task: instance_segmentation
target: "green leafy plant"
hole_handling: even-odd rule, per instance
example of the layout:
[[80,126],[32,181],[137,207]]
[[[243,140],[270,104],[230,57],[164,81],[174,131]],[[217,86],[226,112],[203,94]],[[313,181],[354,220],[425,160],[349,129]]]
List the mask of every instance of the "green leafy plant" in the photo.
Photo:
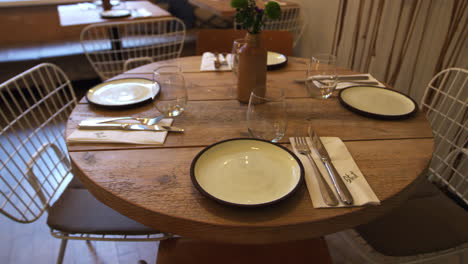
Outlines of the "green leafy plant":
[[237,10],[235,17],[236,22],[242,24],[243,28],[247,30],[250,34],[258,34],[261,30],[265,17],[272,19],[278,19],[281,14],[281,9],[278,3],[273,1],[269,1],[265,6],[265,9],[258,8],[256,5],[255,0],[231,0],[231,6]]

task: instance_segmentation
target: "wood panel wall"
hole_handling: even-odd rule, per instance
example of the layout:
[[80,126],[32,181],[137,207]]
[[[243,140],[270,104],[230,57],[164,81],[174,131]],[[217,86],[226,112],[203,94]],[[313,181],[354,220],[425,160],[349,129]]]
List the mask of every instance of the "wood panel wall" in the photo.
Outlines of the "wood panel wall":
[[0,7],[0,31],[2,34],[0,38],[0,47],[9,47],[17,45],[21,45],[25,46],[44,43],[57,42],[61,42],[69,40],[74,40],[79,41],[79,38],[82,27],[68,27],[64,28],[60,26],[58,14],[56,5],[46,5],[42,6],[8,7]]

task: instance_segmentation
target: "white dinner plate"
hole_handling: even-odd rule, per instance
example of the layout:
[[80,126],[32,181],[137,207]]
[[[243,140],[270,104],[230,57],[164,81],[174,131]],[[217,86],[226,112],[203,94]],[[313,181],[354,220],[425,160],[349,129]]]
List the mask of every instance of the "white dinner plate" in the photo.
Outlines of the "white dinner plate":
[[298,187],[302,181],[304,171],[302,165],[294,154],[284,147],[263,140],[244,138],[237,138],[219,142],[204,149],[194,159],[191,166],[191,178],[196,188],[205,195],[219,202],[237,206],[249,207],[267,205],[280,201],[290,196]]
[[102,106],[112,107],[129,106],[144,102],[144,101],[153,99],[159,92],[160,88],[158,84],[154,85],[151,80],[138,78],[127,78],[125,79],[121,79],[105,82],[93,87],[88,91],[86,96],[88,101],[94,104]]
[[370,86],[354,86],[341,90],[339,94],[339,100],[345,107],[355,112],[366,116],[383,119],[399,119],[408,117],[417,112],[417,103],[409,97],[399,92],[385,88]]
[[273,70],[278,69],[284,66],[287,62],[287,58],[285,55],[275,52],[268,51],[267,54],[267,69],[269,70]]
[[109,10],[103,11],[101,13],[101,17],[106,18],[118,18],[127,17],[131,15],[131,11],[126,9],[113,9]]

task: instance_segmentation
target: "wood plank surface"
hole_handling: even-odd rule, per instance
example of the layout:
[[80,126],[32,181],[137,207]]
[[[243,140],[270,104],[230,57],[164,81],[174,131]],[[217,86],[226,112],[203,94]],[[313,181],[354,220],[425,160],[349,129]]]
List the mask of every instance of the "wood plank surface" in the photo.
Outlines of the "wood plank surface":
[[[419,113],[412,118],[402,121],[389,121],[372,119],[358,115],[345,109],[340,104],[336,98],[324,100],[309,98],[287,99],[288,111],[288,127],[286,135],[281,141],[285,143],[289,141],[288,137],[298,135],[309,123],[313,125],[319,135],[324,136],[336,136],[345,141],[359,140],[420,138],[431,138],[432,135],[429,124],[423,114]],[[185,133],[169,133],[165,143],[162,147],[206,146],[225,139],[241,137],[248,137],[246,117],[247,105],[241,104],[236,100],[213,100],[211,101],[189,101],[185,112],[180,116],[175,118],[173,125],[184,128]],[[82,120],[100,117],[136,116],[156,116],[160,113],[150,104],[137,108],[121,111],[109,111],[87,104],[79,104],[69,119],[67,127],[67,136],[73,132]],[[69,151],[78,151],[102,149],[126,149],[156,147],[149,145],[107,144],[68,144]]]
[[[306,239],[320,236],[362,224],[389,211],[405,200],[427,167],[431,158],[433,143],[431,128],[423,113],[419,112],[411,118],[395,121],[386,121],[363,117],[345,109],[334,96],[326,100],[310,98],[304,85],[295,83],[293,79],[305,77],[307,59],[290,57],[287,66],[279,70],[268,72],[268,87],[282,87],[286,89],[289,124],[286,136],[279,142],[290,148],[288,138],[302,133],[310,123],[320,136],[338,136],[344,141],[370,185],[382,202],[381,206],[333,209],[314,209],[304,184],[293,197],[273,206],[251,210],[240,209],[219,204],[203,196],[193,187],[189,175],[190,164],[197,153],[210,144],[229,138],[248,137],[246,119],[247,106],[234,99],[234,78],[231,72],[199,72],[200,56],[153,63],[139,67],[115,78],[138,77],[151,79],[152,71],[160,65],[180,64],[188,83],[189,100],[186,112],[174,120],[174,125],[185,128],[185,133],[169,133],[164,145],[86,144],[67,144],[75,173],[99,200],[123,214],[151,227],[191,238],[234,243],[267,243]],[[73,131],[81,120],[97,117],[132,116],[139,117],[159,115],[152,103],[129,109],[109,110],[89,104],[84,100],[80,102],[70,117],[67,126],[67,136]],[[339,74],[353,74],[348,70],[339,68]]]
[[345,143],[351,154],[377,196],[382,202],[382,206],[330,209],[314,209],[304,184],[292,197],[278,204],[258,209],[243,209],[222,205],[203,196],[194,187],[190,179],[189,172],[192,160],[202,148],[171,148],[107,151],[74,152],[70,153],[77,175],[91,192],[101,201],[125,215],[154,228],[192,238],[238,243],[263,243],[305,239],[324,235],[365,223],[393,208],[410,193],[410,187],[425,170],[433,149],[433,139],[410,139],[404,140],[354,141]]
[[[158,6],[147,1],[125,1],[125,9],[134,10],[130,17],[107,19],[101,17],[100,13],[103,9],[99,8],[90,8],[82,3],[67,5],[61,5],[57,6],[57,10],[59,18],[60,24],[63,27],[83,25],[106,22],[126,21],[149,18],[164,17],[169,17],[171,14]],[[143,11],[145,15],[140,15]]]

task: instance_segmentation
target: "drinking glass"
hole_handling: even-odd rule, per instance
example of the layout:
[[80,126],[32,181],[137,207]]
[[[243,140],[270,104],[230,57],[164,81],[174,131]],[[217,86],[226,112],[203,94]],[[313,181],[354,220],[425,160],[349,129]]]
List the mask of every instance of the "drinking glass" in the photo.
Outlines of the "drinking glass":
[[246,40],[244,39],[236,39],[235,41],[234,39],[232,50],[230,63],[232,70],[232,71],[236,78],[237,76],[237,70],[239,59],[239,50],[246,44]]
[[287,127],[287,110],[284,89],[274,89],[268,88],[266,94],[263,96],[257,95],[256,91],[252,91],[249,101],[247,113],[247,125],[249,134],[253,137],[262,139],[274,142],[278,142],[285,135]]
[[335,89],[336,89],[337,83],[336,56],[329,54],[318,54],[311,57],[308,68],[306,79],[306,83],[307,89],[310,95],[315,98],[320,98],[325,99],[329,98]]
[[166,117],[175,117],[180,115],[185,110],[188,98],[187,93],[186,84],[182,73],[180,67],[170,65],[172,66],[162,66],[154,70],[153,77],[153,82],[159,84],[160,90],[157,100],[154,100],[156,108]]

